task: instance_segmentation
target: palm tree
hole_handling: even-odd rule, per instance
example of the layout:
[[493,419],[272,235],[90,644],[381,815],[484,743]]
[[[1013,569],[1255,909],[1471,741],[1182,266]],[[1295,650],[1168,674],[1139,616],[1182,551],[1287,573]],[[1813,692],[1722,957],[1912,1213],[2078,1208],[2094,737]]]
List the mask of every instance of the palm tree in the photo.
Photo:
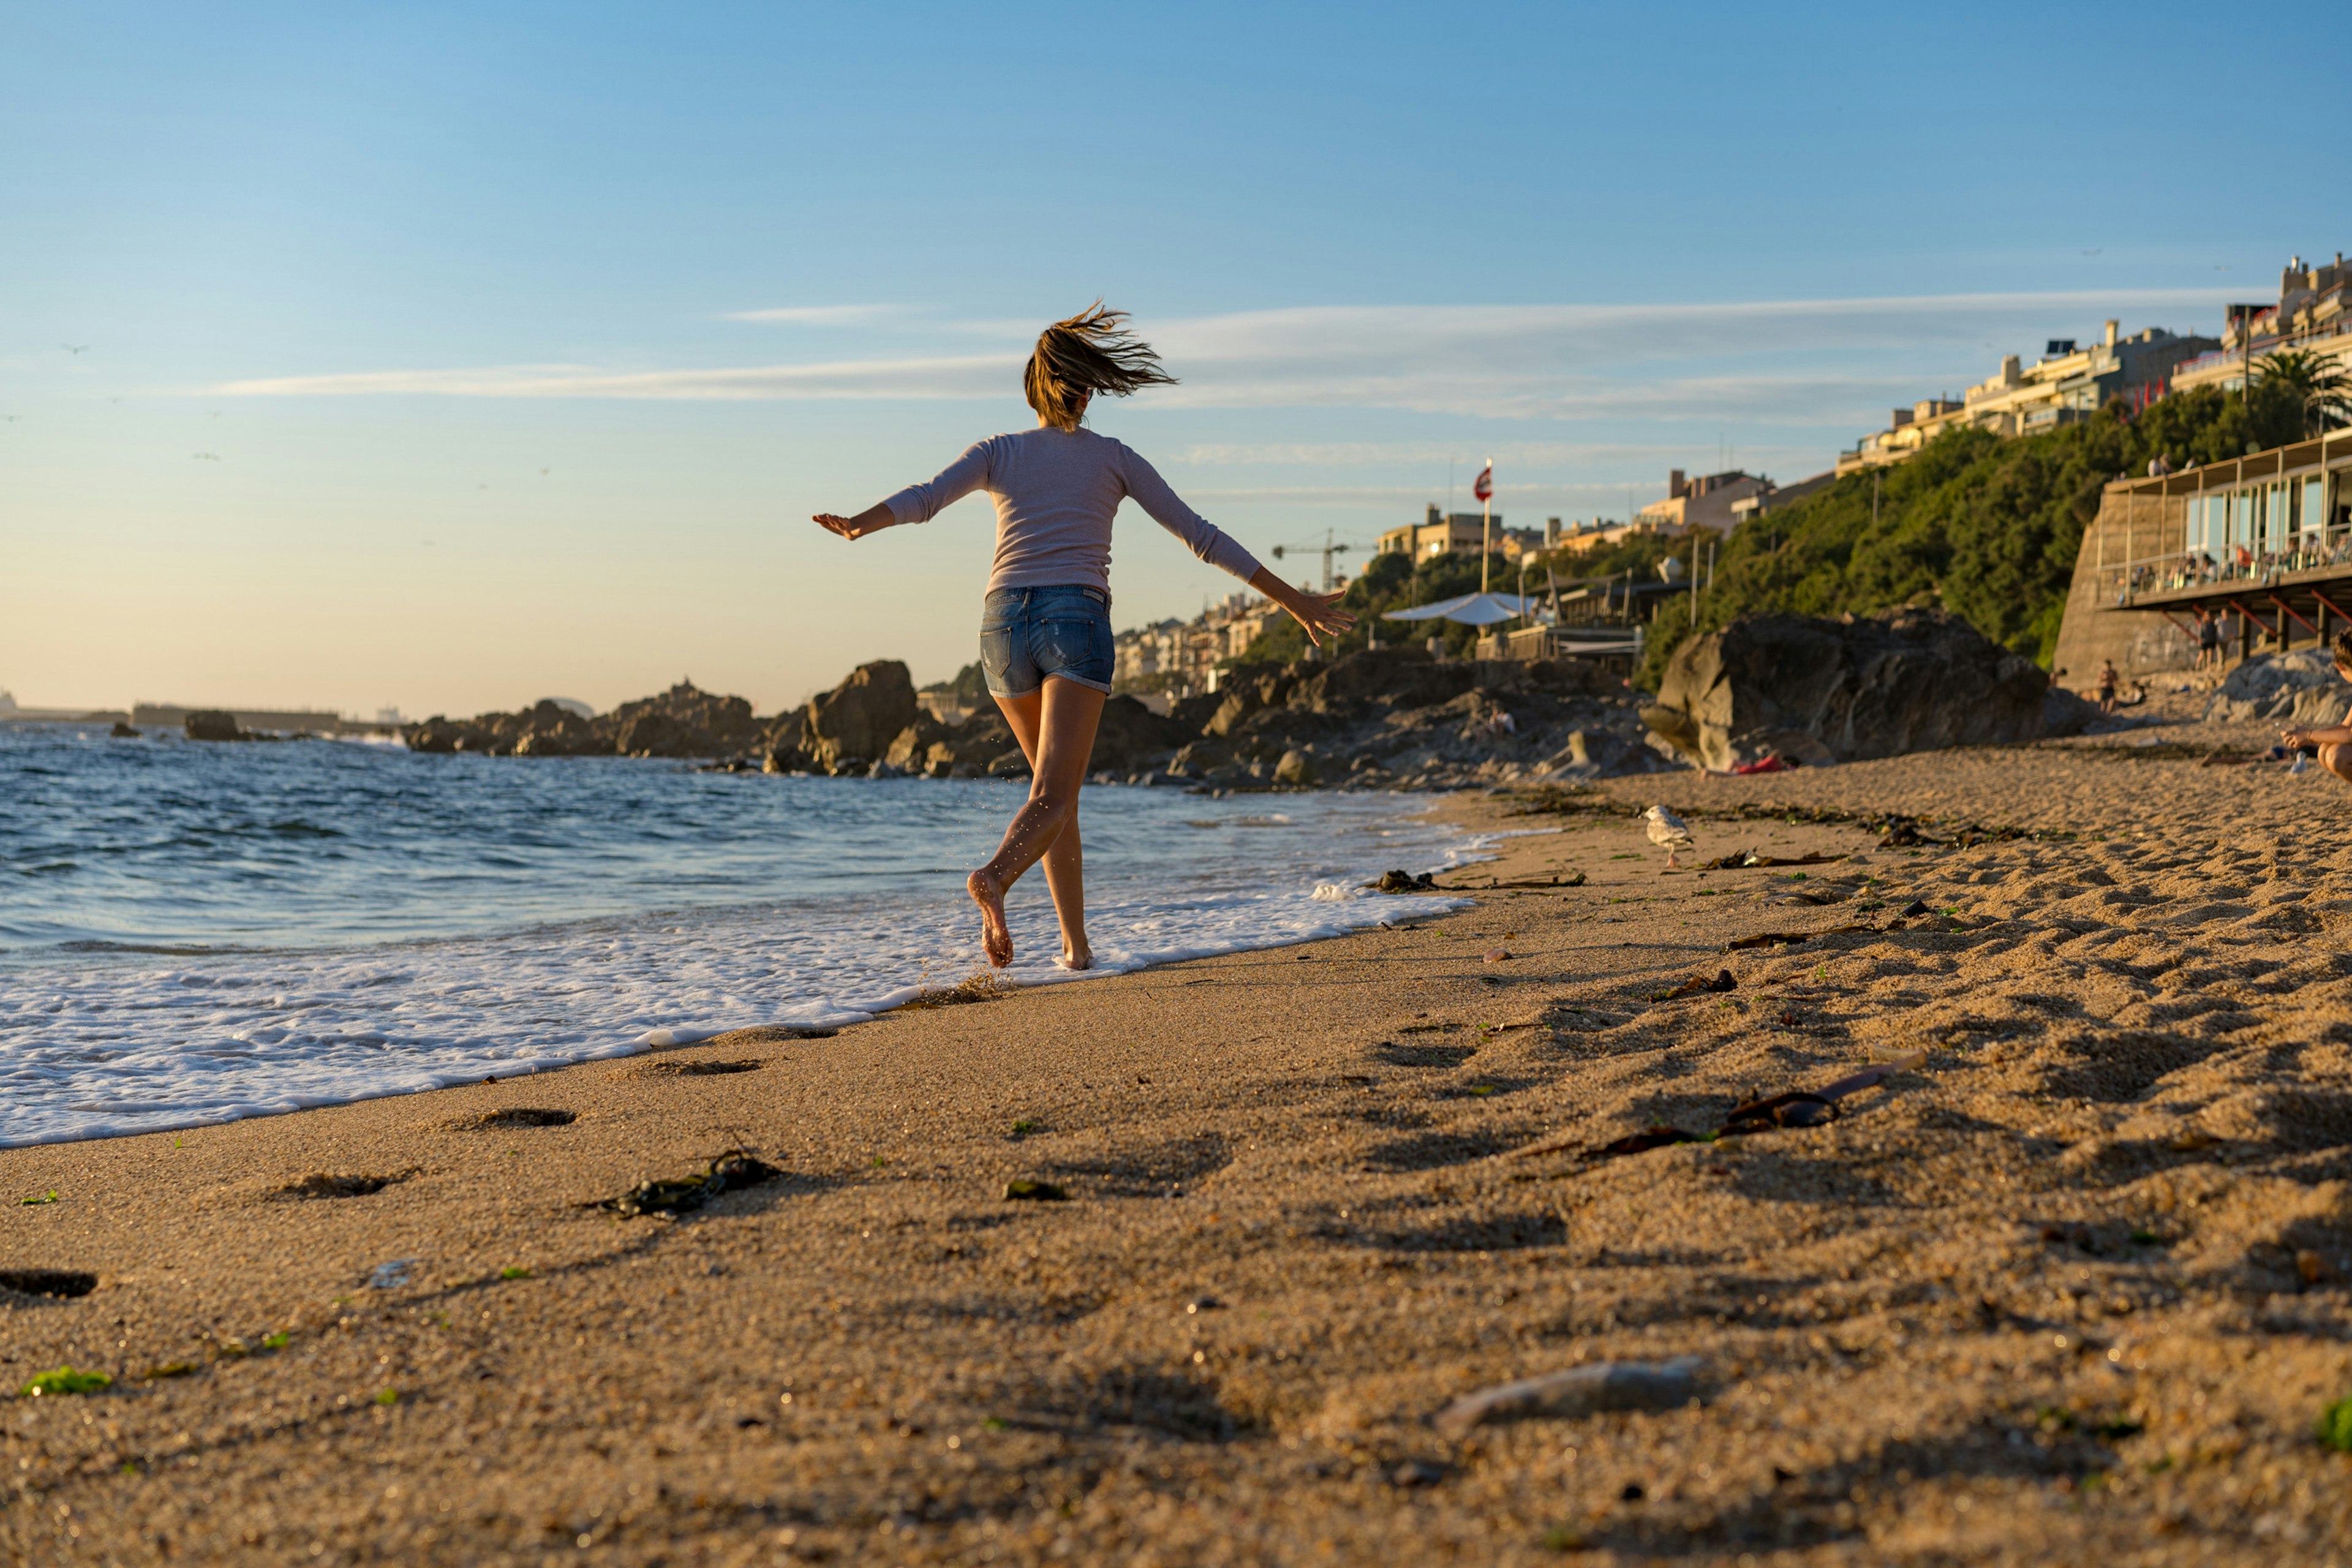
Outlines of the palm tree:
[[2301,410],[2300,434],[2305,437],[2336,425],[2352,423],[2352,379],[2333,356],[2301,350],[2285,350],[2267,354],[2257,364],[2257,386],[2286,395]]

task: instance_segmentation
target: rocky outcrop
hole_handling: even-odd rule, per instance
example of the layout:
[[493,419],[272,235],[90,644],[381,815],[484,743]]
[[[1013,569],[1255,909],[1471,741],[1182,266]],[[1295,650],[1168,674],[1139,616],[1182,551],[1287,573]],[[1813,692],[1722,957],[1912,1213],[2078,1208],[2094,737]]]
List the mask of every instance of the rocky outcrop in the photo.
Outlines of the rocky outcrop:
[[1093,772],[1108,771],[1123,776],[1132,770],[1154,766],[1196,735],[1174,719],[1157,714],[1131,695],[1110,697],[1104,705],[1088,768]]
[[748,699],[706,692],[683,679],[663,694],[625,703],[591,722],[597,733],[612,735],[611,749],[620,754],[643,757],[707,757],[738,753],[754,749],[761,731]]
[[251,738],[240,728],[234,713],[219,710],[191,710],[184,715],[184,731],[185,738],[191,741],[219,742],[243,741]]
[[2352,710],[2352,688],[2336,671],[2332,653],[2319,648],[2249,658],[2234,668],[2208,700],[2203,715],[2205,721],[2268,721],[2302,727],[2318,727],[2341,723]]
[[1687,639],[1669,660],[1655,702],[1642,712],[1657,748],[1695,764],[1719,771],[1774,755],[1807,763],[1857,761],[1956,746],[2016,742],[2044,735],[2047,679],[2034,664],[1987,639],[1960,617],[1944,612],[1906,608],[1875,616],[1832,620],[1775,614],[1741,616],[1726,628]]
[[[1323,784],[1424,787],[1537,778],[1574,779],[1669,765],[1647,749],[1630,689],[1595,665],[1580,661],[1440,663],[1417,647],[1360,651],[1336,661],[1236,668],[1215,697],[1176,706],[1174,728],[1193,727],[1195,735],[1169,758],[1166,770],[1176,776],[1239,786],[1313,779]],[[1577,759],[1570,738],[1579,731],[1612,740]]]
[[2043,734],[2047,737],[2069,737],[2116,727],[2131,721],[2118,720],[2105,713],[2094,702],[2053,684],[2043,699]]
[[1651,744],[1647,737],[1615,730],[1573,730],[1566,736],[1566,745],[1541,766],[1545,776],[1561,779],[1615,777],[1667,771],[1676,765]]
[[642,758],[688,758],[718,754],[716,742],[710,735],[665,712],[645,711],[632,716],[622,723],[614,743],[618,754]]
[[853,758],[869,763],[883,759],[901,733],[915,724],[920,711],[907,666],[897,660],[882,660],[860,666],[832,692],[812,699],[806,709],[800,749],[816,769],[835,770]]
[[[1283,785],[1432,787],[1518,779],[1591,777],[1668,765],[1646,746],[1633,695],[1622,681],[1583,663],[1440,663],[1418,648],[1360,652],[1338,661],[1234,669],[1219,692],[1179,701],[1166,716],[1125,695],[1106,701],[1087,771],[1096,778],[1173,780],[1241,788]],[[838,687],[798,710],[761,721],[743,699],[702,692],[688,682],[591,720],[555,701],[456,721],[437,715],[403,732],[414,751],[525,756],[611,755],[719,759],[728,770],[898,776],[1025,776],[1029,763],[1002,713],[985,708],[958,726],[941,724],[919,707],[905,665],[884,660],[861,667]]]
[[755,750],[761,731],[746,699],[707,693],[683,680],[662,694],[627,703],[606,714],[588,719],[568,705],[546,699],[517,712],[493,712],[457,721],[438,715],[402,731],[404,742],[413,751],[546,757],[610,755],[692,758],[730,755]]

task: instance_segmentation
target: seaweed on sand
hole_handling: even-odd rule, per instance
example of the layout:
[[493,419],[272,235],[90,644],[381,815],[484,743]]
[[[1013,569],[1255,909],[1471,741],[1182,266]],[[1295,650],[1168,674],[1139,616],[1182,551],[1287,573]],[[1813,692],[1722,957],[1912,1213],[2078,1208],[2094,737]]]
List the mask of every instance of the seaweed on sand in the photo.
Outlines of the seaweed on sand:
[[1008,995],[1015,987],[1002,980],[992,970],[984,967],[976,970],[954,986],[943,988],[926,988],[915,998],[902,1005],[906,1009],[924,1009],[995,1001]]
[[679,1178],[644,1180],[622,1194],[580,1205],[606,1210],[625,1217],[652,1215],[674,1215],[698,1208],[723,1193],[761,1184],[782,1176],[785,1173],[740,1150],[729,1150],[709,1162],[702,1172]]

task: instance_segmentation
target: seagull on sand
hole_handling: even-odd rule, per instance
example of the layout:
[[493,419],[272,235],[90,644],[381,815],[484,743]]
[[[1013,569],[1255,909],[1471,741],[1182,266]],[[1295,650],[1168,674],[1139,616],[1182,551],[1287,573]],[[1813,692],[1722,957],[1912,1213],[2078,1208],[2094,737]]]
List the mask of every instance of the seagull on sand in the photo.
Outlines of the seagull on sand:
[[1643,815],[1648,838],[1654,845],[1668,850],[1668,868],[1679,868],[1675,856],[1679,850],[1693,847],[1693,840],[1685,821],[1661,805],[1653,805]]

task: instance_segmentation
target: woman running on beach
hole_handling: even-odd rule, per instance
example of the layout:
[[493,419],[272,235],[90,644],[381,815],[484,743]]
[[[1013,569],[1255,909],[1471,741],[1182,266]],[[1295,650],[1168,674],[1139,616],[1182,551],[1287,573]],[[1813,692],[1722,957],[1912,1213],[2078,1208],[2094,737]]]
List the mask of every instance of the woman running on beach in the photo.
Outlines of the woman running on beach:
[[976,489],[992,495],[997,513],[996,542],[979,637],[986,681],[1032,769],[1032,789],[992,859],[968,877],[968,889],[982,911],[983,945],[992,965],[1009,965],[1014,952],[1003,906],[1006,889],[1041,858],[1059,924],[1064,967],[1084,970],[1092,961],[1085,927],[1077,800],[1115,668],[1108,574],[1113,515],[1130,498],[1202,559],[1242,579],[1295,616],[1318,646],[1354,624],[1335,599],[1292,587],[1260,564],[1249,552],[1186,506],[1145,460],[1118,441],[1081,427],[1090,399],[1097,393],[1124,397],[1147,385],[1174,384],[1151,349],[1123,330],[1126,313],[1096,307],[1044,330],[1024,372],[1024,391],[1039,426],[978,441],[929,483],[910,486],[854,517],[817,513],[814,521],[851,542],[895,524],[923,522]]

